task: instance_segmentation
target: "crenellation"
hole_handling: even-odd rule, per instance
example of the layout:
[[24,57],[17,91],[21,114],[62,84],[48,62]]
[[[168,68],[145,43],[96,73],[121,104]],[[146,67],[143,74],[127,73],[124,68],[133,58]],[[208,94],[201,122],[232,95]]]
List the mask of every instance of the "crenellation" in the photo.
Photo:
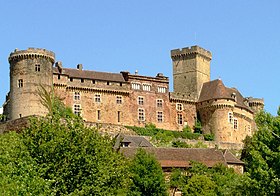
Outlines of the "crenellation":
[[177,49],[171,50],[171,55],[172,59],[177,59],[179,57],[189,55],[195,54],[199,54],[208,59],[209,60],[213,59],[212,58],[212,56],[211,52],[204,49],[198,46],[193,46],[189,47],[186,47],[181,49]]

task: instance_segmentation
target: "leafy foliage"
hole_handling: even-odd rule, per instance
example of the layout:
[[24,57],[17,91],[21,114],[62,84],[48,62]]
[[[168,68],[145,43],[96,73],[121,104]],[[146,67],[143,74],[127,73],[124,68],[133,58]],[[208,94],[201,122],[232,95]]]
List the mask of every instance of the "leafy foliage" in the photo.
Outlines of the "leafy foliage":
[[131,181],[130,190],[128,195],[135,195],[139,196],[143,195],[148,196],[156,196],[160,195],[162,196],[167,195],[167,192],[163,173],[161,167],[154,157],[150,154],[146,153],[143,149],[140,149],[135,156],[130,166],[131,177]]
[[245,143],[245,148],[242,155],[243,159],[246,164],[246,170],[248,174],[251,179],[251,189],[255,195],[280,195],[280,136],[280,118],[279,114],[275,117],[268,113],[264,112],[260,112],[256,118],[256,122],[258,127],[258,131],[254,134],[252,138],[246,138]]

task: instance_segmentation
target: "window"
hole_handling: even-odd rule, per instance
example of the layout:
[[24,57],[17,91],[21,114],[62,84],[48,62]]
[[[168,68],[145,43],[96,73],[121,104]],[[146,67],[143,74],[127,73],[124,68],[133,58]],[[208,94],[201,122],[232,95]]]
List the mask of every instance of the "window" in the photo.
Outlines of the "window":
[[117,113],[117,121],[120,122],[121,120],[120,121],[121,117],[121,112],[119,110]]
[[95,80],[92,80],[92,84],[95,84]]
[[107,82],[107,85],[110,85],[110,82]]
[[151,89],[151,85],[149,84],[143,84],[143,90],[146,91],[150,91]]
[[70,78],[70,82],[73,82],[73,78]]
[[101,111],[99,110],[97,110],[97,120],[101,120]]
[[84,79],[81,79],[81,83],[84,83]]
[[19,79],[18,82],[18,88],[22,88],[23,86],[23,79]]
[[81,112],[81,105],[77,104],[74,104],[73,108],[74,112],[74,114],[80,116]]
[[177,122],[179,125],[183,125],[183,117],[181,113],[178,113],[177,116]]
[[176,110],[178,111],[182,111],[183,109],[183,104],[181,103],[176,103]]
[[144,109],[138,109],[138,120],[141,121],[145,121],[145,114]]
[[234,120],[234,129],[238,129],[238,121],[235,117]]
[[138,83],[132,83],[132,89],[139,90],[140,90],[140,84]]
[[166,87],[158,87],[158,92],[161,93],[166,93]]
[[58,75],[58,80],[60,80],[60,75]]
[[119,85],[122,86],[122,82],[120,82]]
[[35,65],[35,70],[36,72],[40,72],[40,65],[38,64]]
[[163,112],[159,111],[158,113],[157,111],[157,121],[158,123],[162,123],[163,121]]
[[249,123],[248,128],[248,132],[251,133],[251,125]]
[[99,94],[95,94],[95,97],[94,98],[96,103],[100,103],[101,101],[101,95]]
[[74,95],[74,100],[80,100],[80,92],[75,92]]
[[232,125],[233,121],[233,114],[234,113],[230,112],[228,114],[228,119],[229,123],[231,123]]
[[122,96],[117,96],[116,99],[116,103],[118,104],[122,104]]
[[163,106],[163,100],[162,99],[158,99],[156,100],[157,104],[156,102],[158,108],[162,108]]
[[142,97],[138,97],[138,105],[144,105],[144,98]]

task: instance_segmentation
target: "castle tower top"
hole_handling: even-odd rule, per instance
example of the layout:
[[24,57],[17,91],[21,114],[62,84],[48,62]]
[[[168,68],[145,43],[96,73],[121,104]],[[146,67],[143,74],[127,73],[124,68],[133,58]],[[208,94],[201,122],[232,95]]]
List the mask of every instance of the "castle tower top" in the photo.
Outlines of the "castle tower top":
[[175,93],[184,95],[186,97],[191,100],[196,101],[198,100],[203,83],[210,81],[210,62],[212,58],[211,52],[204,49],[198,46],[193,46],[180,49],[171,50],[171,56],[173,64],[173,88]]
[[14,61],[18,61],[22,59],[29,59],[44,58],[49,59],[52,64],[55,62],[55,53],[51,51],[46,50],[46,49],[33,48],[29,48],[26,50],[21,50],[15,49],[14,52],[10,53],[10,55],[8,59],[9,63],[13,62]]
[[202,56],[206,58],[206,59],[210,61],[212,59],[212,55],[210,51],[204,49],[196,45],[197,46],[186,47],[181,49],[177,49],[171,50],[171,56],[172,60],[177,60],[175,59],[179,58],[183,56],[186,56],[194,54],[197,55],[197,54]]

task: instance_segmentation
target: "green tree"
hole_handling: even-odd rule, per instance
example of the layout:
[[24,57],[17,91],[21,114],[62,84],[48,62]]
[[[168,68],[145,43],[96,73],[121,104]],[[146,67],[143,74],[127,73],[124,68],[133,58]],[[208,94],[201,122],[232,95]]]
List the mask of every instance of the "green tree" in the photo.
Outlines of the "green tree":
[[51,181],[46,180],[40,176],[40,169],[34,160],[30,155],[25,145],[23,144],[22,135],[18,134],[14,132],[10,132],[5,134],[0,134],[0,195],[51,195],[51,188],[50,190]]
[[130,165],[131,179],[130,190],[128,195],[147,196],[156,196],[160,195],[162,196],[167,195],[167,193],[165,181],[163,173],[161,167],[154,157],[153,156],[142,149],[140,149],[135,156]]
[[280,122],[279,109],[278,111],[278,116],[273,116],[270,114],[263,111],[259,113],[256,117],[257,131],[252,138],[247,138],[245,142],[245,148],[243,151],[242,157],[246,164],[246,171],[251,179],[251,187],[249,187],[254,195],[280,195],[280,130]]

